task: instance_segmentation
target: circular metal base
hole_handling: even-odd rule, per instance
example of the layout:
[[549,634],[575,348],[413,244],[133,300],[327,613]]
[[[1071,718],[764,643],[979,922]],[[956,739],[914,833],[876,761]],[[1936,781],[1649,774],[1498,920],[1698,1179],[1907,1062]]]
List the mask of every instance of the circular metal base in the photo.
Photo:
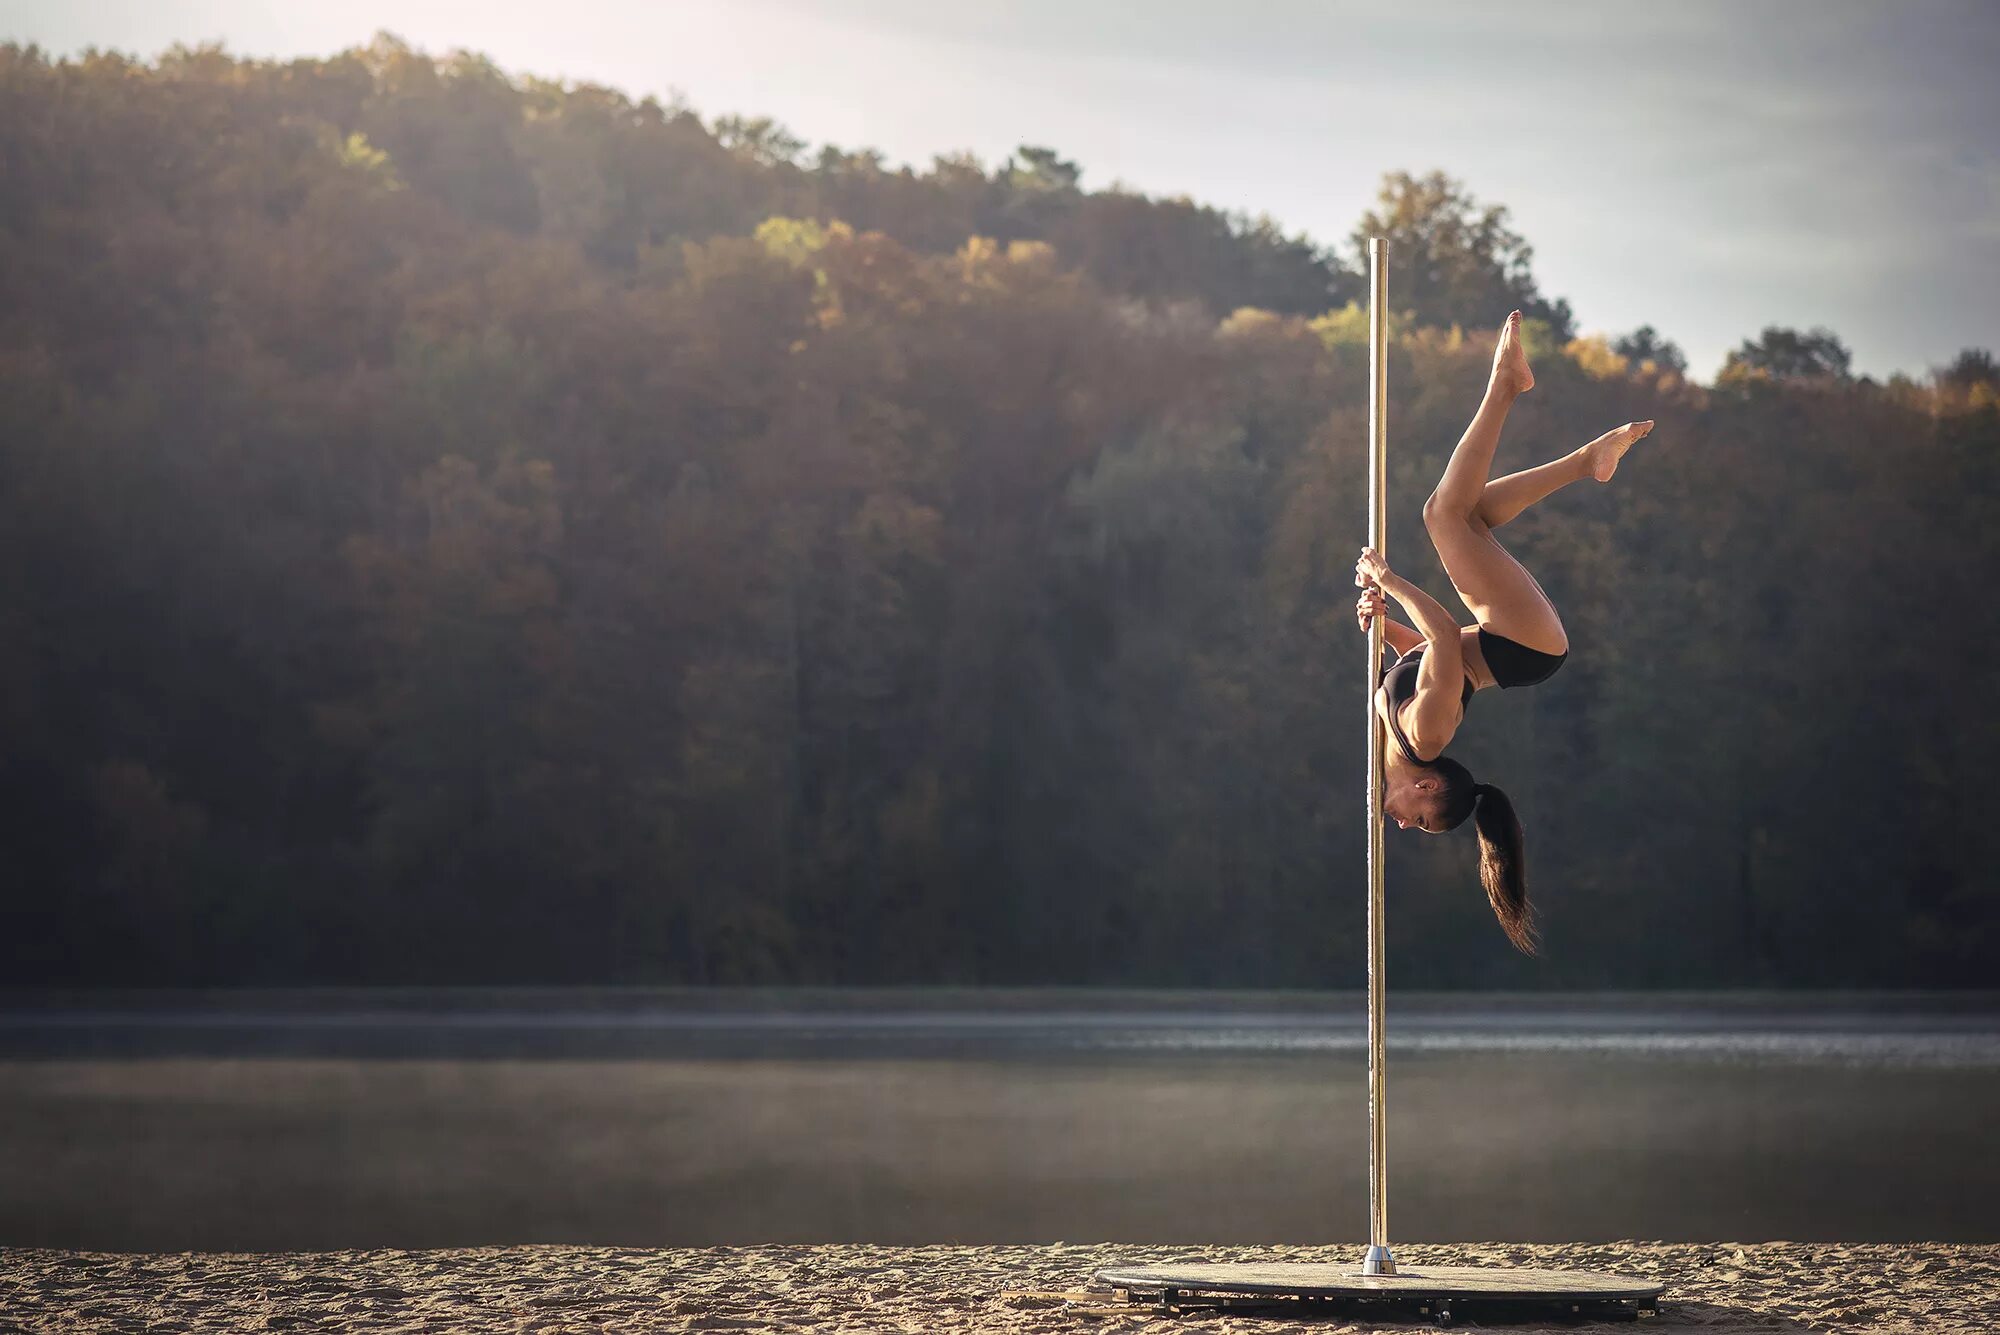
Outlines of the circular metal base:
[[1287,1299],[1363,1302],[1448,1309],[1454,1305],[1507,1305],[1523,1308],[1567,1307],[1580,1311],[1623,1307],[1627,1313],[1652,1307],[1666,1286],[1662,1283],[1587,1271],[1451,1266],[1398,1266],[1396,1273],[1369,1275],[1355,1262],[1340,1263],[1184,1264],[1113,1266],[1097,1271],[1097,1279],[1132,1299],[1170,1305],[1231,1305],[1231,1298],[1260,1300]]

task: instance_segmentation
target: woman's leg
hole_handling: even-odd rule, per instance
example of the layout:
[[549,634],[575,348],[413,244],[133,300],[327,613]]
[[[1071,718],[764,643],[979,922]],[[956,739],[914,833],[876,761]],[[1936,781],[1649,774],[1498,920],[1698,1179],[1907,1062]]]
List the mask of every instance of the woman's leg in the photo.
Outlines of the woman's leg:
[[1435,506],[1463,517],[1475,513],[1487,483],[1503,424],[1515,399],[1532,388],[1535,381],[1519,342],[1520,312],[1512,312],[1502,328],[1487,389],[1478,410],[1452,454],[1425,510]]
[[1561,488],[1590,476],[1601,483],[1609,480],[1625,450],[1651,430],[1653,421],[1631,423],[1608,433],[1560,459],[1486,483],[1475,515],[1490,529],[1496,529]]
[[1520,343],[1518,311],[1504,325],[1495,354],[1492,376],[1479,409],[1451,457],[1440,482],[1424,506],[1425,524],[1447,573],[1462,600],[1482,627],[1544,653],[1566,653],[1569,644],[1556,609],[1530,574],[1497,542],[1480,513],[1501,428],[1515,398],[1533,387],[1533,377]]

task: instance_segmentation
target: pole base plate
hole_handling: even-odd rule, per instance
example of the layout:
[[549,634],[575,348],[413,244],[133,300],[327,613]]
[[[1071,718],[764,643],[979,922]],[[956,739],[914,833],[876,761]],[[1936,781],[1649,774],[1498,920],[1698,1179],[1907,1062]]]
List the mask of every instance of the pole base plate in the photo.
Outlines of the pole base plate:
[[1503,1320],[1545,1314],[1565,1314],[1602,1320],[1631,1320],[1655,1310],[1665,1283],[1587,1271],[1399,1264],[1396,1274],[1365,1275],[1359,1263],[1189,1263],[1106,1267],[1095,1276],[1127,1301],[1174,1308],[1275,1308],[1294,1301],[1315,1309],[1352,1305],[1387,1314],[1387,1309],[1407,1310],[1443,1322],[1466,1316]]

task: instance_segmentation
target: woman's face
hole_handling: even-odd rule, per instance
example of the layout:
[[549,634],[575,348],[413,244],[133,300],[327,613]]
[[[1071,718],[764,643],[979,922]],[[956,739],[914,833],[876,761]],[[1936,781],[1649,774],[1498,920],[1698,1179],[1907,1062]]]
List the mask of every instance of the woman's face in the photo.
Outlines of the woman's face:
[[1445,829],[1440,808],[1443,806],[1434,780],[1421,780],[1394,786],[1385,792],[1384,805],[1385,820],[1403,829],[1418,829],[1431,834],[1443,833]]

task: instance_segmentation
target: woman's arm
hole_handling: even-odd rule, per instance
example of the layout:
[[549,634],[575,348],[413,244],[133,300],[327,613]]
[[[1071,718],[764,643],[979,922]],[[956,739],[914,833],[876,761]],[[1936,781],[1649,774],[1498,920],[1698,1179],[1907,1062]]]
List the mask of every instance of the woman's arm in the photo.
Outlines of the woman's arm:
[[1385,642],[1399,657],[1424,642],[1424,637],[1417,630],[1389,618],[1387,601],[1379,588],[1369,586],[1364,589],[1356,605],[1357,619],[1364,634],[1377,616],[1382,617]]
[[1372,582],[1406,609],[1428,645],[1420,665],[1406,733],[1418,751],[1440,752],[1454,734],[1463,714],[1462,693],[1465,670],[1456,622],[1442,605],[1411,583],[1394,573],[1375,550],[1365,548],[1357,565],[1356,582],[1365,586]]

